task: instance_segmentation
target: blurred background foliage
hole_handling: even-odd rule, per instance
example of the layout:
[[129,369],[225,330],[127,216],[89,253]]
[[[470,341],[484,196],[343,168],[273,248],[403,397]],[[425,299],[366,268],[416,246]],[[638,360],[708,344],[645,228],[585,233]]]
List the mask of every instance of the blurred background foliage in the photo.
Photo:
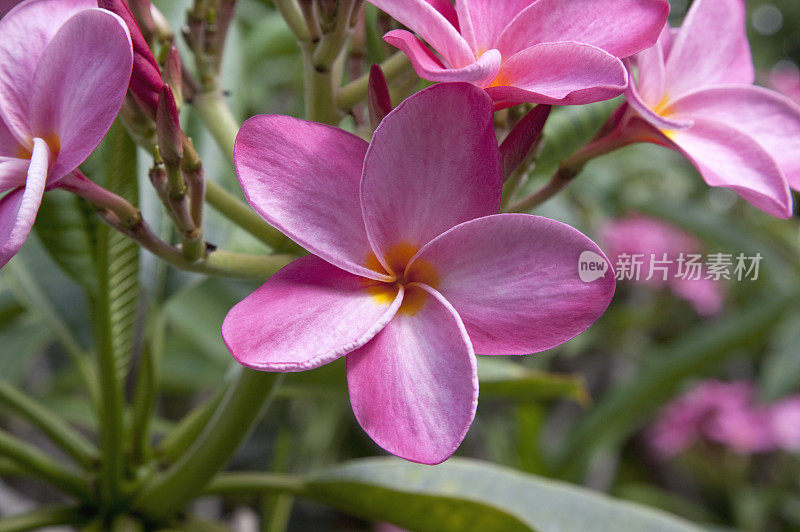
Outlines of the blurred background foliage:
[[[763,254],[760,280],[728,283],[724,311],[713,317],[699,317],[688,304],[664,291],[622,282],[607,314],[590,330],[560,348],[534,356],[480,360],[481,398],[476,421],[457,455],[579,484],[625,499],[660,508],[718,530],[800,530],[800,457],[777,453],[766,456],[735,455],[720,449],[699,456],[707,467],[686,456],[664,461],[654,457],[642,432],[666,403],[704,378],[755,381],[762,399],[773,401],[800,391],[800,223],[769,218],[722,189],[709,189],[682,156],[656,146],[635,145],[593,162],[571,188],[535,212],[570,224],[597,239],[605,222],[634,211],[672,223],[700,238],[710,252]],[[169,269],[144,252],[134,263],[124,258],[133,252],[98,225],[92,213],[67,194],[49,193],[36,226],[37,235],[0,275],[0,380],[24,387],[65,420],[91,431],[96,423],[90,396],[74,360],[92,349],[90,295],[96,282],[113,282],[126,294],[115,315],[135,354],[117,365],[132,383],[146,349],[157,349],[160,394],[151,434],[157,442],[191,408],[219,394],[234,365],[222,341],[219,327],[227,310],[256,286],[252,283],[206,278]],[[355,487],[359,478],[368,478],[373,488],[347,492],[362,508],[353,509],[320,486],[316,501],[264,494],[259,501],[226,493],[223,485],[194,505],[198,514],[227,519],[236,530],[256,530],[260,511],[263,530],[361,530],[377,526],[367,520],[391,515],[365,511],[394,505],[412,515],[409,526],[423,530],[445,529],[441,509],[466,519],[465,531],[487,519],[482,530],[514,529],[514,493],[534,489],[504,469],[471,471],[472,465],[457,462],[383,481],[369,461],[341,473]],[[349,406],[341,361],[311,372],[286,375],[276,400],[229,468],[307,474],[350,459],[383,454],[358,427]],[[233,111],[239,120],[260,112],[302,116],[302,63],[296,41],[268,0],[241,0],[227,46],[223,82]],[[748,1],[750,34],[755,61],[763,80],[776,63],[800,60],[800,3],[796,0]],[[560,160],[592,136],[618,102],[556,110],[548,123],[543,153],[526,186],[532,189],[545,182]],[[355,78],[392,52],[379,39],[390,22],[368,4],[346,76]],[[236,192],[233,169],[187,105],[182,118],[197,142],[209,177]],[[0,482],[0,515],[59,499],[59,495],[37,483],[10,476]],[[259,252],[261,244],[211,212],[207,228],[208,240],[236,251]],[[143,164],[126,166],[126,172],[139,171],[139,197],[145,216],[157,226],[160,208],[145,176],[145,154],[138,154]],[[0,403],[0,426],[49,450],[47,441],[33,428],[8,415]],[[186,0],[154,1],[177,29],[189,4]],[[88,176],[102,182],[109,154],[102,149],[83,167]],[[421,86],[413,73],[395,83],[395,103]],[[344,121],[344,127],[364,134],[362,108]],[[686,0],[673,1],[673,24],[678,24],[687,8]],[[142,339],[157,326],[156,344]],[[571,511],[556,504],[540,511]],[[617,521],[613,530],[636,530]],[[98,275],[98,264],[107,266],[106,275]],[[403,499],[409,490],[420,496]]]

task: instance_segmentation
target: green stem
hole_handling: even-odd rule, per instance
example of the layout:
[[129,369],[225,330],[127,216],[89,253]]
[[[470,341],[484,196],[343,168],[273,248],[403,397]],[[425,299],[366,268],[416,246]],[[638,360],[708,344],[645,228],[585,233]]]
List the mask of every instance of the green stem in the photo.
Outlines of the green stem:
[[260,494],[289,493],[295,495],[301,494],[306,486],[301,478],[285,474],[254,472],[236,472],[234,473],[223,473],[216,476],[204,489],[204,494],[227,495]]
[[57,506],[47,506],[39,508],[27,513],[4,518],[0,522],[0,532],[21,532],[31,530],[39,530],[47,527],[63,525],[81,525],[87,521],[87,517],[77,508],[69,506],[59,505]]
[[329,67],[318,67],[314,65],[314,44],[300,42],[304,65],[304,87],[305,115],[308,120],[333,125],[339,124],[340,118],[340,112],[337,106],[336,97],[337,88],[334,78],[334,68]]
[[44,480],[67,493],[71,494],[83,501],[87,501],[93,498],[92,492],[82,479],[72,472],[64,468],[57,462],[40,451],[0,429],[0,454],[15,461],[25,468],[30,475]]
[[307,24],[302,12],[299,7],[296,0],[273,0],[274,5],[286,23],[289,28],[298,40],[304,42],[311,41],[311,35]]
[[150,451],[150,424],[155,408],[156,398],[158,391],[158,370],[163,348],[166,324],[160,309],[156,307],[150,311],[148,318],[148,331],[138,370],[136,381],[136,388],[133,401],[133,418],[131,432],[131,456],[134,464],[141,464],[149,457]]
[[193,446],[169,469],[148,483],[134,502],[134,507],[151,519],[162,519],[174,513],[200,494],[209,481],[226,465],[233,454],[255,426],[266,406],[279,379],[279,374],[254,371],[242,368],[238,378]]
[[0,380],[0,401],[26,418],[71,456],[85,469],[90,469],[96,461],[97,451],[94,445],[47,408],[39,403],[34,399],[5,381]]
[[99,413],[100,418],[102,459],[101,468],[101,493],[106,502],[114,502],[120,494],[124,466],[123,455],[123,396],[117,370],[111,311],[112,302],[109,282],[110,270],[108,247],[109,238],[98,238],[98,272],[100,289],[93,306],[100,396]]
[[[369,74],[366,74],[352,81],[339,89],[336,102],[339,108],[344,111],[350,110],[358,104],[366,100],[369,83]],[[387,82],[390,83],[402,75],[411,71],[412,67],[411,63],[405,54],[401,52],[397,52],[380,64]]]
[[244,202],[218,184],[212,181],[207,181],[206,201],[215,209],[237,225],[275,250],[284,250],[288,242],[287,237],[266,222]]
[[216,141],[228,161],[233,165],[233,160],[235,140],[240,126],[227,104],[222,93],[218,89],[214,88],[197,95],[192,102],[193,107]]
[[177,460],[198,438],[218,407],[225,395],[225,388],[189,412],[169,433],[158,446],[156,452],[165,463],[171,463]]

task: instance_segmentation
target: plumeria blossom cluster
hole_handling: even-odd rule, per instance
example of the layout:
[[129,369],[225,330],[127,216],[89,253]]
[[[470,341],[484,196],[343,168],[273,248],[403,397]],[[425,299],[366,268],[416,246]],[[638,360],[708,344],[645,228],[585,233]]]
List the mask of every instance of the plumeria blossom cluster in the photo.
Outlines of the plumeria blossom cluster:
[[[758,208],[779,218],[792,216],[791,187],[800,188],[800,107],[786,96],[753,86],[754,72],[745,33],[744,0],[695,0],[680,30],[667,26],[668,0],[646,0],[372,0],[373,4],[408,28],[390,31],[384,39],[407,54],[420,77],[439,83],[412,96],[394,109],[377,71],[368,96],[374,129],[370,142],[333,126],[277,115],[252,117],[240,130],[235,143],[235,169],[249,205],[272,226],[310,252],[279,271],[227,315],[221,331],[232,356],[244,366],[265,371],[304,371],[346,357],[348,388],[356,419],[379,446],[405,459],[428,464],[443,462],[458,448],[475,416],[479,391],[475,355],[524,355],[554,348],[581,333],[603,314],[615,290],[614,274],[606,256],[588,237],[559,222],[523,213],[558,191],[592,158],[633,142],[655,142],[681,152],[696,166],[710,186],[727,186]],[[25,0],[0,19],[0,193],[0,267],[19,250],[30,231],[45,189],[59,187],[74,191],[115,215],[103,219],[159,256],[188,269],[206,266],[214,251],[201,237],[206,186],[198,157],[179,124],[180,80],[185,70],[174,46],[160,67],[131,10],[122,0],[59,0]],[[129,131],[155,155],[151,179],[179,233],[180,248],[164,242],[147,230],[138,211],[85,178],[77,168],[100,143],[121,108]],[[576,105],[611,99],[624,94],[627,99],[593,141],[563,162],[553,184],[500,212],[504,182],[535,154],[551,105]],[[198,14],[187,35],[213,66],[234,2],[228,2],[211,32]],[[538,104],[498,146],[493,113],[520,103]],[[706,314],[719,310],[719,295],[672,285]],[[581,281],[577,266],[587,252],[601,262],[603,275],[589,282]],[[631,233],[660,234],[654,238],[671,247],[683,237],[640,223]],[[318,75],[327,71],[323,52],[312,67]],[[141,1],[138,9],[150,17],[149,2]]]
[[667,458],[685,451],[698,442],[704,442],[722,446],[736,453],[751,454],[780,451],[796,453],[800,450],[800,396],[794,395],[773,403],[762,403],[757,398],[757,392],[752,382],[746,381],[731,382],[707,381],[700,384],[665,407],[660,417],[648,430],[651,446],[663,457]]

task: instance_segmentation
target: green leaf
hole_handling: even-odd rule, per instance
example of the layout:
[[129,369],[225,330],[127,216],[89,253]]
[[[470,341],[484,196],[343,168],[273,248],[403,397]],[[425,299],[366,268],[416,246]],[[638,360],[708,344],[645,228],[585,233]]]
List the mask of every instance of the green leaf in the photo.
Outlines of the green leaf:
[[558,481],[547,480],[483,462],[455,458],[435,467],[409,463],[391,458],[379,458],[354,461],[334,468],[311,479],[299,494],[361,518],[376,521],[387,521],[415,531],[458,532],[466,530],[566,532],[616,532],[621,531],[685,532],[701,530],[688,522],[660,511],[613,499],[605,495]]
[[711,325],[703,324],[684,333],[679,339],[647,355],[648,362],[626,384],[612,388],[580,422],[571,433],[555,463],[561,477],[578,478],[595,453],[620,443],[639,427],[643,420],[673,396],[685,378],[702,375],[713,369],[726,357],[737,353],[739,348],[761,341],[769,336],[780,318],[791,304],[796,304],[799,295],[791,293],[780,297],[771,296],[754,302],[747,310]]
[[55,189],[44,195],[41,206],[38,212],[35,227],[36,232],[43,246],[52,259],[73,279],[91,294],[97,294],[97,278],[94,259],[96,220],[95,214],[87,203],[76,196],[63,190]]
[[762,398],[767,401],[775,401],[797,390],[800,385],[800,329],[798,325],[800,321],[800,313],[796,312],[785,318],[776,333],[774,345],[763,361],[760,374],[759,385]]

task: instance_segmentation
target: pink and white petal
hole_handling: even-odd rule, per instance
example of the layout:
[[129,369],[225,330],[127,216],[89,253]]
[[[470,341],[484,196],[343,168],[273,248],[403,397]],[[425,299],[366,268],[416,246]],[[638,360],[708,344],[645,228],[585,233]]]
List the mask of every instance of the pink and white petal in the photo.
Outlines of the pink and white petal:
[[409,290],[424,290],[425,304],[416,314],[399,313],[372,341],[347,356],[347,377],[352,407],[359,424],[376,443],[389,452],[407,460],[427,464],[438,464],[450,457],[462,442],[474,418],[478,397],[478,383],[476,362],[469,338],[457,313],[441,295],[428,287],[416,286]]
[[696,118],[693,126],[686,130],[669,132],[668,136],[700,172],[708,185],[730,188],[751,204],[770,215],[784,219],[792,217],[792,198],[786,179],[774,158],[752,137],[726,124],[705,119]]
[[401,289],[393,300],[388,301],[371,295],[364,279],[339,269],[316,256],[310,255],[299,259],[285,267],[249,296],[232,308],[221,325],[223,338],[232,355],[240,364],[257,370],[289,372],[303,371],[324,365],[366,344],[391,320],[402,302],[403,294]]
[[0,200],[0,269],[21,249],[29,234],[37,214],[43,195],[47,178],[50,153],[46,142],[38,138],[33,141],[33,151],[24,186],[10,192]]
[[495,46],[506,57],[536,44],[552,42],[575,42],[594,45],[620,58],[629,57],[655,44],[662,29],[666,23],[670,8],[668,0],[618,0],[611,2],[604,0],[538,0],[518,14],[499,37]]
[[365,264],[371,249],[366,235],[359,197],[359,186],[367,143],[363,140],[338,128],[280,115],[258,115],[246,121],[237,135],[235,146],[235,165],[240,184],[249,203],[264,219],[311,252],[351,273],[377,279],[387,278],[367,268]]
[[564,105],[584,104],[611,99],[621,94],[629,84],[627,70],[620,59],[597,47],[578,43],[546,43],[532,46],[510,57],[504,62],[494,83],[487,90],[495,102],[525,102]]
[[0,0],[0,19],[4,16],[12,9],[17,5],[23,1],[21,0]]
[[446,68],[442,63],[422,41],[408,31],[402,30],[393,30],[384,36],[385,41],[403,51],[410,59],[417,74],[424,79],[439,82],[465,82],[483,86],[491,82],[497,74],[500,68],[502,58],[497,50],[490,50],[483,54],[477,61],[460,68]]
[[370,242],[379,259],[386,256],[388,250],[401,243],[418,248],[448,229],[464,221],[499,212],[502,174],[499,150],[494,131],[492,102],[482,89],[466,83],[453,83],[432,86],[407,99],[388,115],[376,130],[365,159],[361,188],[362,208]]
[[[615,280],[609,261],[597,245],[574,228],[550,219],[523,214],[500,214],[467,222],[452,229],[431,242],[417,254],[409,266],[407,275],[413,275],[417,264],[423,263],[426,270],[434,269],[440,278],[436,288],[454,307],[463,321],[476,353],[494,355],[518,355],[538,352],[558,346],[586,330],[604,313],[614,294]],[[596,264],[598,277],[588,282],[581,280],[580,263],[588,257]]]
[[467,42],[450,21],[427,0],[370,0],[370,3],[382,10],[417,34],[440,54],[445,60],[448,68],[460,68],[473,63],[476,59],[475,55]]
[[80,11],[97,6],[96,0],[29,0],[18,5],[0,20],[0,66],[0,108],[10,129],[15,135],[20,143],[27,145],[32,136],[29,124],[31,87],[38,62],[48,43],[66,21]]
[[119,112],[129,84],[133,61],[131,42],[127,28],[121,18],[107,11],[95,8],[81,11],[68,20],[54,36],[41,55],[31,89],[31,129],[35,136],[49,139],[55,134],[61,143],[50,176],[51,181],[57,180],[73,170],[87,158],[102,140]]
[[692,116],[723,123],[742,132],[756,140],[778,164],[791,187],[800,190],[800,106],[789,98],[776,92],[760,87],[745,85],[727,85],[703,89],[688,94],[671,104],[667,111],[678,116]]
[[30,161],[26,159],[22,159],[11,157],[0,156],[0,193],[19,187],[24,186],[26,181],[28,169],[30,165]]
[[673,101],[685,93],[711,85],[723,83],[733,83],[752,84],[754,80],[754,69],[746,32],[746,8],[744,0],[696,0],[692,5],[675,39],[666,66],[666,90]]
[[460,22],[461,32],[476,51],[485,51],[493,48],[502,31],[506,28],[516,15],[531,4],[533,0],[505,0],[501,2],[489,0],[456,0],[456,8]]

